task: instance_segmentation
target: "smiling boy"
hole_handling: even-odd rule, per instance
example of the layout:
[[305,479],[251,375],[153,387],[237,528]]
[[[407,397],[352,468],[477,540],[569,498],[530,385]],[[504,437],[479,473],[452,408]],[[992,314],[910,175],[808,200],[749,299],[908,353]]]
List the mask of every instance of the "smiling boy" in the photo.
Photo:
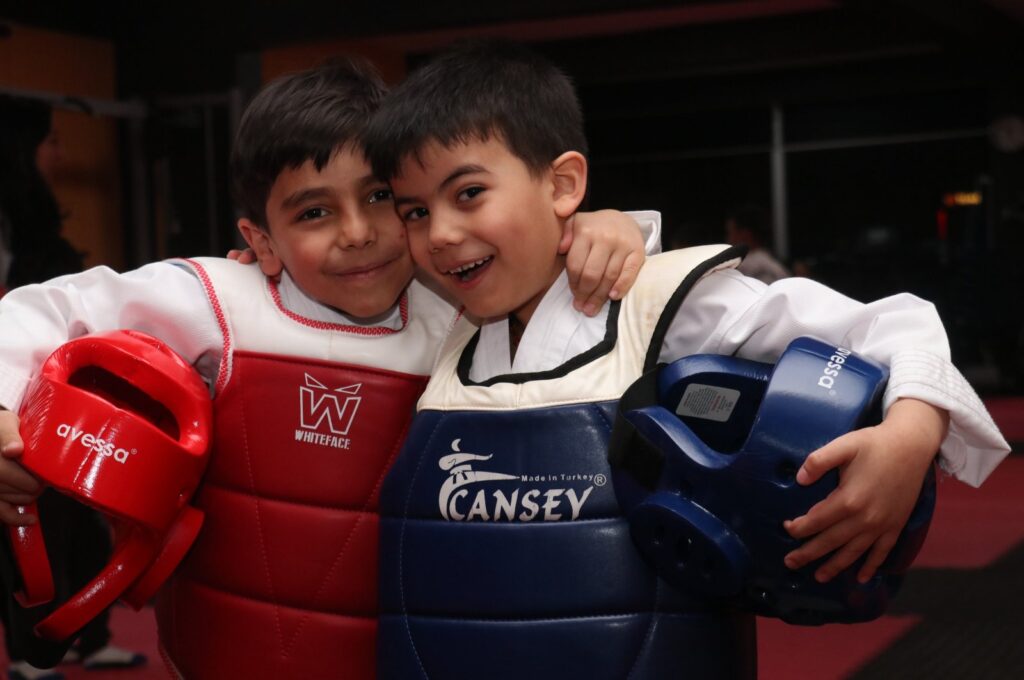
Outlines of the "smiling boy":
[[[243,217],[238,223],[245,239],[260,256],[260,265],[266,275],[278,277],[286,268],[297,287],[321,304],[341,310],[353,317],[366,320],[389,310],[413,277],[413,267],[404,230],[396,227],[391,217],[393,210],[389,187],[374,177],[360,155],[351,151],[336,153],[320,171],[311,161],[281,170],[265,201],[268,207],[265,225],[276,225],[275,230]],[[346,225],[339,238],[337,223]],[[340,237],[342,248],[333,247]]]
[[[525,325],[546,290],[564,270],[564,258],[537,257],[538,253],[557,252],[560,219],[567,219],[575,210],[572,189],[582,185],[583,160],[579,153],[552,161],[551,192],[537,192],[535,175],[496,136],[488,140],[449,148],[434,140],[418,150],[418,162],[406,164],[395,182],[403,192],[395,205],[413,234],[411,241],[416,261],[430,264],[431,272],[445,274],[441,279],[468,309],[488,320],[511,313]],[[522,224],[538,225],[527,235],[517,226]],[[460,222],[473,227],[459,232]],[[506,284],[516,279],[516,287]]]
[[[382,487],[380,676],[384,678],[592,678],[752,677],[756,672],[753,618],[693,598],[662,583],[635,551],[613,492],[605,452],[617,399],[648,365],[706,352],[770,361],[796,336],[809,334],[850,348],[891,366],[884,424],[845,435],[809,456],[797,479],[809,484],[830,468],[842,466],[840,487],[829,498],[786,525],[790,535],[809,539],[785,558],[794,569],[830,553],[815,575],[826,581],[865,553],[859,577],[867,580],[885,557],[905,523],[941,443],[940,463],[963,480],[977,485],[1009,451],[977,397],[951,364],[944,332],[932,305],[906,294],[863,305],[808,280],[790,279],[769,287],[733,271],[743,251],[715,245],[692,248],[650,258],[631,292],[590,319],[573,310],[556,238],[585,196],[588,171],[579,105],[566,75],[526,49],[504,43],[470,43],[447,51],[394,89],[371,123],[366,146],[376,174],[390,180],[416,263],[484,322],[479,329],[462,324],[447,339],[405,446]],[[512,512],[525,499],[544,499],[546,513]],[[561,512],[561,500],[576,498],[574,512]],[[453,478],[461,491],[443,496]]]

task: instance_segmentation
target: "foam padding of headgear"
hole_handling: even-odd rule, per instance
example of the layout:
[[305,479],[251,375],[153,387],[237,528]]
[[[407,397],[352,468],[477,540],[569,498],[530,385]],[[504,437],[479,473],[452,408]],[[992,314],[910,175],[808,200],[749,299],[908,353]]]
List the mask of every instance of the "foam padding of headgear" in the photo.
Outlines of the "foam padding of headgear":
[[610,452],[616,495],[629,519],[635,544],[666,582],[710,598],[722,598],[759,615],[777,617],[796,624],[866,621],[878,617],[900,585],[901,577],[923,544],[936,500],[934,472],[929,472],[912,514],[885,562],[870,581],[861,585],[855,577],[863,558],[828,583],[817,583],[813,572],[828,556],[795,571],[783,564],[783,557],[802,543],[787,534],[782,521],[801,516],[838,486],[838,474],[834,469],[810,486],[798,485],[794,476],[810,453],[847,432],[880,422],[882,397],[889,371],[843,348],[801,337],[791,343],[775,365],[722,356],[695,355],[661,367],[640,379],[622,398]]

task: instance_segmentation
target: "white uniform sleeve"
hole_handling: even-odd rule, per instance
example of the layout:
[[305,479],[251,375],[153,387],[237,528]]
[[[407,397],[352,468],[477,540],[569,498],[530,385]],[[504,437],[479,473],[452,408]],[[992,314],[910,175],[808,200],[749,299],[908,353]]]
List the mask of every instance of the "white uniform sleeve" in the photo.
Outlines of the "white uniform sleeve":
[[825,286],[804,278],[786,278],[769,286],[734,271],[722,271],[711,274],[695,284],[668,330],[659,359],[666,362],[695,353],[716,353],[772,363],[794,338],[807,335],[850,349],[889,366],[891,375],[882,406],[886,410],[900,397],[916,398],[950,412],[950,428],[940,450],[940,465],[959,479],[977,487],[1009,452],[1009,447],[975,392],[950,361],[950,351],[945,331],[933,305],[911,294],[899,294],[866,304],[851,299]]
[[63,276],[44,283],[17,288],[0,300],[0,404],[14,411],[18,409],[28,382],[52,351],[70,339],[94,332],[122,329],[139,330],[161,339],[193,365],[208,379],[214,376],[222,354],[222,333],[199,280],[188,269],[161,261],[121,275],[106,267],[97,267],[78,274]]
[[660,253],[662,251],[661,240],[661,217],[660,212],[651,210],[645,211],[627,211],[624,213],[633,219],[639,227],[645,242],[645,252],[648,256]]

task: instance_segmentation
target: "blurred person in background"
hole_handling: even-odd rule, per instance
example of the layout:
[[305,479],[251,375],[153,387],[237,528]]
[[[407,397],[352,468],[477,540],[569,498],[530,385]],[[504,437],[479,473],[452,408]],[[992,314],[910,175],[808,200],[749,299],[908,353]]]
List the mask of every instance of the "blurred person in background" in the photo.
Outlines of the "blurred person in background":
[[[83,256],[61,234],[62,214],[50,185],[63,158],[60,144],[52,125],[52,108],[43,102],[0,95],[0,295],[18,286],[39,282],[83,270]],[[19,586],[5,531],[0,543],[0,574],[3,584],[0,610],[9,660],[8,680],[61,680],[63,673],[39,668],[29,662],[51,665],[63,655],[67,644],[44,641],[33,634],[33,627],[73,593],[85,585],[109,560],[111,548],[110,530],[100,514],[50,489],[37,499],[40,516],[45,516],[45,540],[57,592],[52,604],[26,609],[21,607],[12,596]],[[64,661],[81,661],[86,669],[137,666],[146,663],[146,656],[110,645],[109,613],[105,613],[85,627]]]
[[737,269],[745,275],[758,279],[767,284],[792,275],[789,271],[770,251],[770,223],[764,210],[756,205],[745,205],[736,208],[728,213],[725,220],[725,229],[726,241],[731,245],[744,245],[748,247],[748,253]]

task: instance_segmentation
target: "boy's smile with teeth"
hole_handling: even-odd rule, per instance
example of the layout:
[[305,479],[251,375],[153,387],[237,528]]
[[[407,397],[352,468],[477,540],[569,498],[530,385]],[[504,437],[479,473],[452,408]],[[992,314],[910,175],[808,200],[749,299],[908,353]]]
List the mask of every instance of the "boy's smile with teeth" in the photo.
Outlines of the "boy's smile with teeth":
[[496,137],[443,144],[430,140],[413,156],[405,158],[391,182],[398,213],[407,224],[411,252],[419,265],[464,305],[469,313],[484,320],[514,314],[524,325],[546,290],[564,269],[564,256],[558,252],[567,215],[557,214],[554,205],[564,183],[556,181],[554,167],[533,172]]
[[471,281],[477,272],[485,265],[489,263],[494,259],[493,255],[458,266],[445,272],[452,276],[457,277],[460,281],[465,282]]

